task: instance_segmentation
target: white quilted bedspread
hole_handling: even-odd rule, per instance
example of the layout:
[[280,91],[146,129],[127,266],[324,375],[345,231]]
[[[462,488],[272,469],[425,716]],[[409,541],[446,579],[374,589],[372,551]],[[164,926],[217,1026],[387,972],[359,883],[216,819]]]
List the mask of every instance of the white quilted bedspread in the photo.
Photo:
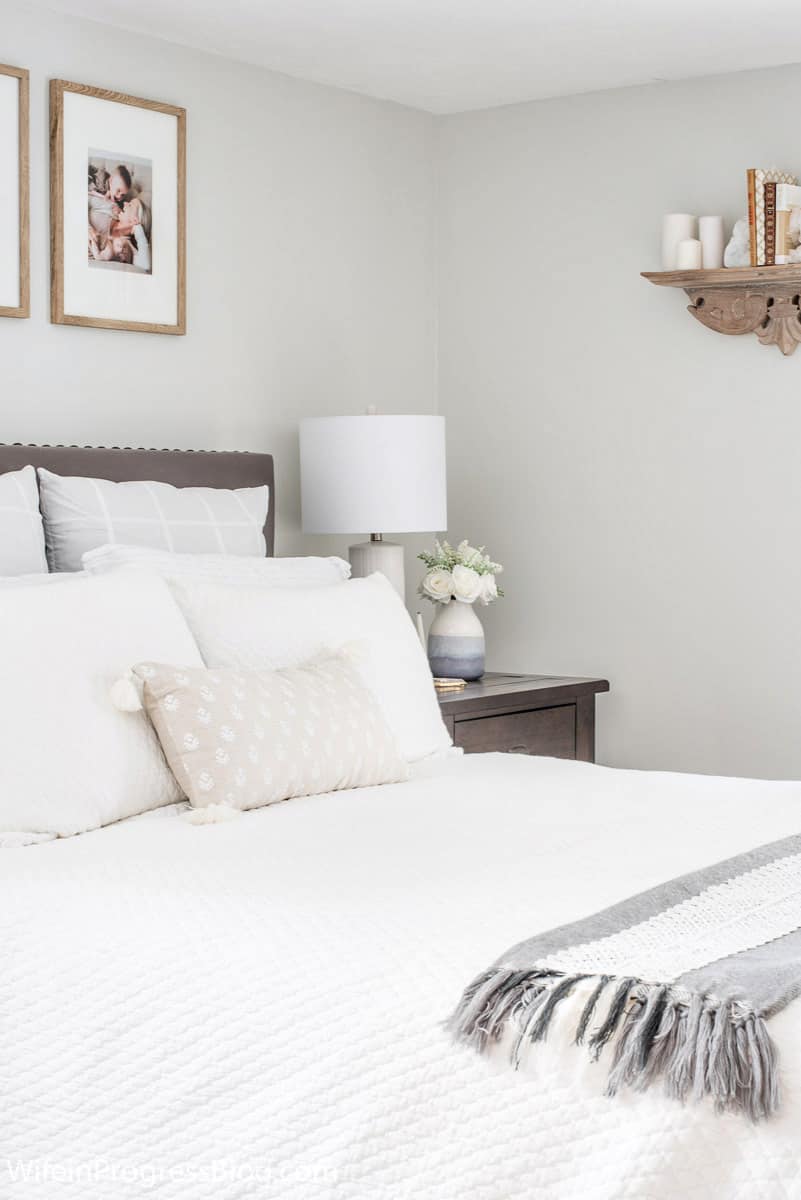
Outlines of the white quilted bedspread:
[[514,941],[597,909],[673,876],[800,829],[801,785],[617,771],[544,759],[489,755],[441,761],[405,784],[292,801],[219,825],[193,827],[177,813],[136,819],[81,837],[0,852],[0,1197],[4,1200],[251,1200],[515,1200],[610,1199],[743,1200],[801,1198],[801,1068],[798,1002],[771,1023],[782,1053],[784,1108],[778,1119],[756,1127],[704,1107],[680,1107],[655,1093],[603,1099],[604,1068],[552,1043],[534,1050],[518,1076],[451,1045],[439,1027],[467,981]]

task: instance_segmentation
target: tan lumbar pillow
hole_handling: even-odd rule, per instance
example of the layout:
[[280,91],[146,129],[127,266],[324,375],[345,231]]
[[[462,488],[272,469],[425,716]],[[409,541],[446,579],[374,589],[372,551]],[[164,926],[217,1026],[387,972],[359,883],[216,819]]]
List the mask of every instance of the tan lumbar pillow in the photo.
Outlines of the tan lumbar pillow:
[[408,778],[408,770],[382,712],[347,652],[283,670],[189,669],[154,663],[137,664],[132,673],[142,686],[142,702],[154,726],[169,766],[194,808],[226,805],[228,809],[249,810],[293,797],[400,781]]

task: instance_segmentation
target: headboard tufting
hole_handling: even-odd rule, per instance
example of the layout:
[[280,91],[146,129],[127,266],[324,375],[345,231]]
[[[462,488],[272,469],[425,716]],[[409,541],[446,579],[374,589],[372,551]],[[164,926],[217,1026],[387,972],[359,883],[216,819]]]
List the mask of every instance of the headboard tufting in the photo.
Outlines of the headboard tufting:
[[28,464],[62,475],[100,478],[118,482],[141,480],[154,480],[180,487],[202,486],[231,489],[267,485],[269,489],[269,506],[264,532],[268,557],[274,554],[275,502],[274,465],[270,454],[233,451],[208,451],[105,447],[10,445],[0,444],[0,474],[20,468]]

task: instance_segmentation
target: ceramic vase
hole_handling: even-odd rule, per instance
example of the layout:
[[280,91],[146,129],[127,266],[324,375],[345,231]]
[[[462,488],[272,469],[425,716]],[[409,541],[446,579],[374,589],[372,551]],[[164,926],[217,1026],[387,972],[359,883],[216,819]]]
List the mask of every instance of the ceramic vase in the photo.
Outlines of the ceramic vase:
[[428,656],[433,676],[441,678],[457,678],[471,681],[479,679],[484,674],[485,654],[485,639],[482,625],[472,605],[452,599],[446,603],[437,603],[435,616],[428,633]]

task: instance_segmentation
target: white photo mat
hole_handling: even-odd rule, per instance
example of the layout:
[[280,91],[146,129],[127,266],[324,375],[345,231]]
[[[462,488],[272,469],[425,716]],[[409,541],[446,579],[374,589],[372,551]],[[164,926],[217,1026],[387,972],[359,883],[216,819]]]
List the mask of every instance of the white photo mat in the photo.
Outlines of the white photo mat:
[[[52,147],[54,266],[52,318],[55,322],[155,332],[185,333],[184,223],[184,110],[75,85],[53,80],[51,84],[51,105],[61,107],[54,123],[54,143]],[[96,157],[101,150],[110,163],[147,162],[152,185],[148,195],[148,233],[153,262],[146,271],[114,262],[111,270],[97,270],[88,253],[87,170],[90,157]]]

